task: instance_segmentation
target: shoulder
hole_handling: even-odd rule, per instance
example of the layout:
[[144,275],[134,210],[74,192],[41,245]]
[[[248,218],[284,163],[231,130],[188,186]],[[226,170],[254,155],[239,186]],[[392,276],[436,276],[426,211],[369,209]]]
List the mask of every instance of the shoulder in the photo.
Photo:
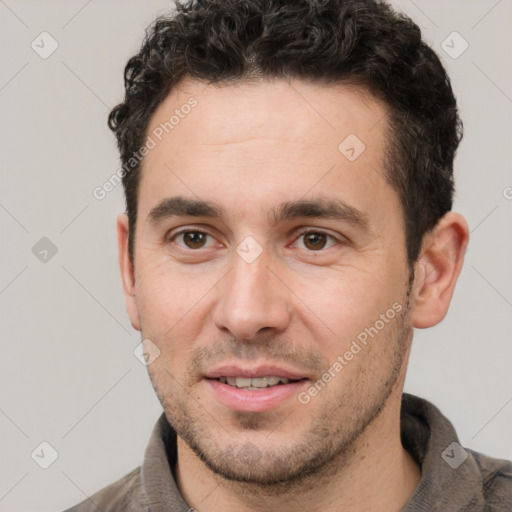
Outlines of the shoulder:
[[498,459],[467,449],[466,450],[471,454],[479,469],[482,479],[482,488],[484,500],[486,506],[485,510],[491,512],[499,512],[512,510],[512,461],[502,459]]
[[135,469],[123,477],[102,489],[82,502],[66,510],[65,512],[98,512],[99,509],[103,512],[129,512],[139,510],[143,500],[143,493],[141,485],[140,466]]

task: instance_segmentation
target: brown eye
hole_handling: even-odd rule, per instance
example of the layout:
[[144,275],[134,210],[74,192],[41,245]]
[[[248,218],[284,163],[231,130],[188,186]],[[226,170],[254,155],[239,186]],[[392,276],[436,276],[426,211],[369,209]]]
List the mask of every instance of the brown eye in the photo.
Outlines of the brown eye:
[[304,244],[308,249],[313,250],[319,250],[324,248],[326,244],[327,240],[327,236],[325,234],[321,233],[310,232],[303,235],[304,239]]
[[203,246],[206,239],[206,234],[201,232],[188,232],[184,234],[184,241],[189,248],[195,249],[199,248]]
[[314,251],[319,252],[330,248],[338,244],[340,242],[332,235],[319,231],[305,231],[300,234],[298,238],[295,242],[300,249],[304,249],[308,251]]
[[176,234],[172,239],[180,246],[187,249],[199,249],[204,248],[209,234],[201,231],[184,231]]

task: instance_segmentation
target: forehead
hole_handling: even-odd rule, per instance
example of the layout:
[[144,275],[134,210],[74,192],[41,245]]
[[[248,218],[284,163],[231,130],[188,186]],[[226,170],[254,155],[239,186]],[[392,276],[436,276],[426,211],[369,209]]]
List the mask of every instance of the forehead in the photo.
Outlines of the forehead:
[[[207,84],[187,78],[173,89],[155,112],[148,127],[148,135],[168,123],[173,113],[177,114],[172,121],[172,137],[178,146],[180,142],[204,144],[233,144],[264,136],[288,143],[318,144],[337,147],[341,136],[352,133],[369,142],[370,132],[380,125],[371,135],[372,143],[385,132],[386,107],[366,90],[360,87],[345,85],[330,85],[300,80],[263,80],[230,84]],[[198,104],[192,108],[187,107],[192,102]]]
[[198,81],[186,80],[172,90],[153,115],[146,133],[156,144],[144,159],[139,191],[139,214],[147,214],[161,198],[178,195],[197,196],[207,200],[223,201],[241,213],[250,206],[262,210],[287,199],[300,199],[312,191],[324,196],[338,194],[364,212],[381,200],[388,203],[394,193],[385,180],[384,160],[387,129],[387,115],[385,106],[364,90],[346,86],[330,86],[298,80],[281,80],[221,85],[207,85]]

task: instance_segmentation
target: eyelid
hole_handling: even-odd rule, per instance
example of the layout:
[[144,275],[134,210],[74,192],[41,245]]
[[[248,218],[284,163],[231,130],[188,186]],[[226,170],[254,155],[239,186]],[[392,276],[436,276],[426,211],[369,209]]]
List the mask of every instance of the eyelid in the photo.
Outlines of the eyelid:
[[188,232],[198,232],[206,234],[211,236],[215,238],[210,229],[192,225],[190,226],[184,226],[176,228],[170,229],[164,236],[165,240],[170,240],[176,236]]

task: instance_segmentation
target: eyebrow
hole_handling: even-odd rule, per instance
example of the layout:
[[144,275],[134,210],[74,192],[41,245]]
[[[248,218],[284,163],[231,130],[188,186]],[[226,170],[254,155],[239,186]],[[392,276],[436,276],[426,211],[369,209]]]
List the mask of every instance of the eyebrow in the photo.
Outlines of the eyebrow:
[[[269,215],[275,225],[281,222],[298,218],[313,218],[343,221],[367,231],[369,227],[369,219],[367,214],[340,199],[320,198],[315,199],[290,201],[282,203],[278,208],[270,211]],[[156,224],[165,219],[182,216],[201,217],[220,219],[225,218],[225,212],[219,204],[207,201],[181,196],[176,196],[163,200],[149,212],[148,219],[152,224]]]

